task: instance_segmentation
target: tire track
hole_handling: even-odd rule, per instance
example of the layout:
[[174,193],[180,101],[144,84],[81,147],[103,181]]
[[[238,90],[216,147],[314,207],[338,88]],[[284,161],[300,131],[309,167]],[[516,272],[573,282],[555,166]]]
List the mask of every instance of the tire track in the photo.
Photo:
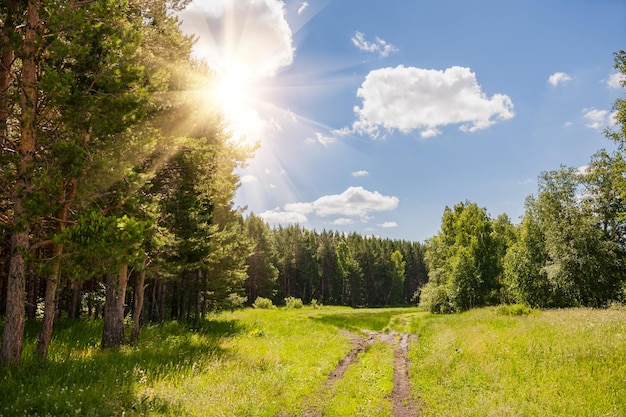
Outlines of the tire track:
[[[324,399],[332,392],[332,387],[336,381],[342,378],[349,366],[357,362],[358,355],[378,339],[393,348],[394,354],[394,387],[392,392],[393,412],[393,417],[411,417],[422,416],[415,401],[411,396],[411,389],[409,375],[409,367],[408,350],[410,341],[415,340],[415,336],[408,333],[401,334],[394,332],[387,333],[381,332],[363,331],[364,336],[360,336],[354,333],[344,330],[339,330],[343,334],[348,336],[352,344],[352,348],[329,375],[322,388]],[[321,417],[324,400],[316,404],[312,404],[309,398],[303,417]]]

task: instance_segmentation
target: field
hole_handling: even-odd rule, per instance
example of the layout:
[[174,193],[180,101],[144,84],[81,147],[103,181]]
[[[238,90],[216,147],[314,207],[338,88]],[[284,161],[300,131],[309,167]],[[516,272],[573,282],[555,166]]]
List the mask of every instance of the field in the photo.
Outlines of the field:
[[411,416],[626,416],[626,308],[614,308],[605,310],[571,309],[539,312],[513,308],[480,309],[457,315],[435,316],[413,309],[353,309],[336,307],[310,308],[296,309],[258,310],[250,309],[216,315],[195,325],[174,322],[146,327],[138,344],[108,351],[99,349],[101,322],[60,322],[55,331],[49,358],[44,363],[32,358],[38,324],[29,322],[23,364],[14,370],[0,369],[0,415],[161,416]]

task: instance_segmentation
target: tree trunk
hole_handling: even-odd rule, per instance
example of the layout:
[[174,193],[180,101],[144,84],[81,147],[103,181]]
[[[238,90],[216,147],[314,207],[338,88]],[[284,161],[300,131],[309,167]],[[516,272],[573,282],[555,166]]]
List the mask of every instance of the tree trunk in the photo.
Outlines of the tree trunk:
[[39,334],[37,348],[39,355],[42,359],[46,357],[48,349],[50,344],[56,308],[57,291],[60,266],[60,255],[63,249],[63,246],[59,244],[54,244],[52,250],[53,263],[50,274],[47,280],[44,301],[44,314],[41,333]]
[[118,277],[107,272],[105,283],[106,290],[104,312],[104,324],[102,336],[102,346],[103,348],[123,345],[124,337],[124,307],[127,282],[128,266],[124,264],[120,266]]
[[143,309],[144,302],[145,278],[145,270],[141,270],[138,274],[135,275],[134,286],[134,292],[135,296],[133,310],[133,328],[131,338],[131,342],[135,342],[139,339],[141,328],[141,324],[140,322]]
[[25,319],[25,273],[26,269],[24,257],[24,252],[28,249],[29,241],[28,231],[13,233],[12,240],[10,261],[7,288],[6,312],[0,357],[3,364],[11,366],[16,365],[21,356]]
[[[39,335],[37,349],[40,357],[45,359],[50,344],[57,307],[57,291],[59,279],[61,256],[63,249],[63,244],[53,244],[52,253],[52,265],[51,272],[47,280],[44,301],[44,316],[42,325],[42,329]],[[59,221],[59,231],[62,232],[65,228],[65,222],[67,219],[70,205],[76,194],[78,184],[77,180],[70,180],[70,190],[66,191],[65,183],[61,180],[60,191],[60,195],[62,206],[57,214]]]
[[39,4],[38,0],[30,0],[28,4],[23,48],[21,52],[22,70],[20,87],[21,105],[20,121],[21,133],[19,147],[20,161],[17,168],[17,179],[15,184],[14,201],[14,217],[15,229],[12,234],[12,242],[9,264],[9,270],[7,286],[7,306],[4,329],[0,354],[0,362],[10,366],[17,364],[21,356],[25,319],[25,292],[26,270],[25,255],[28,251],[30,244],[29,237],[31,220],[24,205],[32,192],[33,169],[36,138],[36,127],[35,122],[37,98],[36,46],[37,36],[37,27],[40,22],[38,11]]
[[39,278],[38,274],[35,274],[30,271],[27,277],[27,288],[26,311],[26,318],[29,320],[36,320],[37,303],[39,291]]
[[80,317],[81,307],[81,299],[83,284],[83,280],[72,280],[71,291],[72,292],[70,305],[69,312],[69,319],[77,319]]
[[12,32],[14,31],[17,3],[15,0],[10,0],[6,2],[6,18],[0,36],[0,129],[0,151],[4,151],[8,144],[7,123],[10,112],[9,105],[10,103],[8,95],[11,81],[11,71],[13,66],[14,56],[14,50],[12,45],[10,45]]

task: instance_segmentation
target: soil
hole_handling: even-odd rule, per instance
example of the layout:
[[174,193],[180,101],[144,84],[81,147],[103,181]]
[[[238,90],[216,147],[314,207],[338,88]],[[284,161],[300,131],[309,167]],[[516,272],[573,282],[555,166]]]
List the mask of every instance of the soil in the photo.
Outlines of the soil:
[[[342,378],[349,366],[357,361],[358,355],[378,339],[391,346],[394,350],[394,388],[392,392],[393,412],[393,417],[414,417],[421,416],[421,412],[415,401],[410,395],[411,391],[409,376],[409,367],[408,352],[409,342],[417,336],[406,333],[380,333],[369,331],[363,331],[363,336],[344,330],[339,331],[349,337],[353,347],[329,375],[324,387],[325,392],[329,392],[335,382]],[[307,417],[321,417],[322,415],[319,404],[309,404],[303,416]]]

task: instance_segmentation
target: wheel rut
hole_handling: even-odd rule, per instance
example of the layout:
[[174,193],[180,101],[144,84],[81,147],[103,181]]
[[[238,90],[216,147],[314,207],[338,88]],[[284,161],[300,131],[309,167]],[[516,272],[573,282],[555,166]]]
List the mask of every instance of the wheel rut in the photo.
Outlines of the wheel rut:
[[[361,335],[344,330],[339,331],[349,338],[352,344],[352,348],[329,375],[323,386],[323,391],[329,394],[334,383],[342,378],[349,366],[358,361],[358,355],[377,340],[380,340],[393,348],[394,352],[394,387],[392,392],[393,412],[393,417],[414,417],[422,415],[416,403],[411,396],[411,389],[409,377],[409,367],[408,350],[410,341],[416,340],[416,336],[408,333],[384,332],[376,332],[364,330]],[[313,404],[308,400],[304,417],[322,417],[321,404]]]

